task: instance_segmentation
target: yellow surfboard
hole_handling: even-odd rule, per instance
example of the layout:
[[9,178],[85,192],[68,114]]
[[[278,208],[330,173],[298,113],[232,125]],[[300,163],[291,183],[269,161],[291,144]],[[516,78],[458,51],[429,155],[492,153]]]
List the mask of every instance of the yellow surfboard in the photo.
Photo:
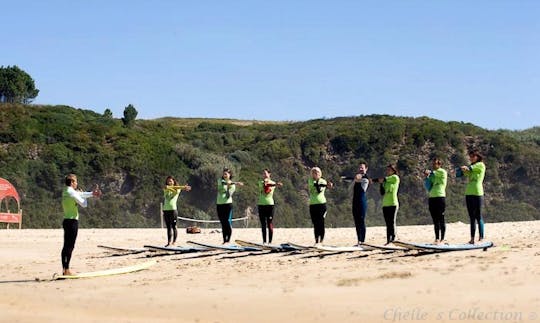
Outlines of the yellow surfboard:
[[79,273],[75,275],[57,275],[53,277],[53,280],[73,279],[86,278],[114,275],[129,273],[144,270],[152,266],[158,262],[155,259],[150,261],[131,266],[124,267],[104,270],[100,271],[89,272],[83,273]]

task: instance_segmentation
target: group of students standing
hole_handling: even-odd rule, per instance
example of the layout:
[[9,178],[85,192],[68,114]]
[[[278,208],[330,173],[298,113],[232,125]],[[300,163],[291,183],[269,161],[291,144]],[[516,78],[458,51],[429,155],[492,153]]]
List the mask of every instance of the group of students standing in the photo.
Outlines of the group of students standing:
[[[396,238],[396,220],[399,208],[398,194],[400,182],[397,167],[392,164],[386,166],[386,176],[381,178],[371,178],[367,175],[368,165],[364,162],[359,165],[357,173],[354,177],[342,177],[342,179],[353,181],[352,212],[359,246],[365,242],[366,234],[366,226],[365,222],[368,206],[367,191],[369,186],[374,183],[380,183],[379,191],[382,196],[382,211],[385,222],[387,239],[386,244],[393,242]],[[484,224],[482,216],[483,193],[483,181],[486,169],[481,153],[474,150],[469,152],[470,165],[462,166],[456,170],[456,177],[466,177],[468,182],[465,192],[466,204],[470,219],[470,228],[471,238],[469,243],[473,244],[475,239],[476,223],[479,228],[480,242],[484,237]],[[428,193],[428,207],[433,220],[435,235],[435,245],[445,241],[446,224],[445,226],[446,192],[448,173],[443,167],[443,161],[439,158],[432,158],[432,169],[425,171],[424,185]],[[309,197],[309,210],[314,230],[315,245],[321,244],[325,236],[325,221],[327,210],[325,192],[333,187],[333,183],[324,179],[320,167],[313,167],[310,171],[310,176],[307,182]],[[271,181],[271,173],[269,169],[264,169],[262,173],[262,180],[258,181],[258,210],[261,226],[263,243],[272,243],[273,233],[274,202],[273,194],[276,187],[280,187],[283,183]],[[233,205],[232,196],[238,186],[243,186],[245,183],[232,181],[232,170],[225,168],[217,184],[217,214],[222,227],[223,243],[230,242],[232,231],[231,225]],[[176,186],[172,186],[168,183],[165,189],[165,205],[169,205],[176,210],[176,199],[183,188],[191,189],[188,185],[178,186],[173,178]],[[167,245],[174,244],[176,239],[176,215],[172,221],[166,221],[169,241]]]
[[[465,197],[466,205],[470,221],[470,237],[469,244],[474,244],[476,232],[476,225],[478,225],[479,235],[479,241],[484,240],[484,223],[482,215],[483,196],[484,196],[483,182],[485,177],[486,167],[483,161],[483,156],[478,150],[471,150],[468,155],[470,160],[470,165],[465,165],[456,169],[456,177],[466,177],[468,180],[465,191]],[[445,224],[444,215],[446,205],[445,201],[447,180],[447,171],[442,168],[442,161],[435,157],[432,162],[433,169],[425,172],[426,178],[424,182],[425,186],[429,193],[428,205],[434,223],[435,237],[435,244],[444,241],[446,228]]]
[[[386,167],[386,176],[382,178],[371,178],[367,175],[368,167],[367,163],[361,163],[355,176],[351,178],[341,177],[353,181],[352,211],[359,245],[363,244],[366,238],[367,190],[371,183],[379,183],[382,196],[382,209],[386,227],[387,245],[396,239],[396,219],[399,208],[398,193],[400,180],[396,166],[391,164]],[[97,186],[90,193],[77,190],[78,185],[76,175],[70,174],[65,177],[65,187],[62,195],[64,241],[61,258],[64,276],[72,274],[69,268],[70,260],[77,236],[79,215],[77,206],[86,207],[88,198],[101,196],[101,192]],[[482,216],[483,191],[483,183],[486,168],[481,153],[474,150],[469,152],[470,165],[464,165],[456,170],[456,177],[466,177],[468,181],[465,192],[466,204],[470,220],[470,243],[474,244],[475,238],[476,224],[478,224],[480,242],[484,237],[484,224]],[[428,207],[434,222],[435,243],[440,243],[444,241],[446,229],[444,215],[446,207],[445,199],[448,173],[442,166],[442,161],[434,157],[431,170],[426,170],[424,184],[428,192]],[[320,167],[312,167],[308,181],[309,210],[314,229],[315,244],[322,244],[325,234],[325,219],[327,212],[325,192],[333,187],[333,183],[324,179]],[[238,186],[243,186],[244,182],[232,181],[233,175],[230,169],[225,168],[217,183],[216,211],[222,227],[223,243],[230,242],[232,232],[233,194]],[[263,169],[262,178],[258,183],[258,209],[261,226],[263,243],[272,243],[273,233],[274,202],[273,194],[276,187],[281,187],[283,183],[272,181],[270,169]],[[190,185],[181,185],[171,176],[166,178],[163,194],[164,199],[163,214],[167,229],[167,246],[174,246],[178,237],[176,225],[178,216],[177,207],[177,200],[181,191],[191,191]]]
[[[386,177],[382,178],[372,179],[366,175],[368,167],[366,163],[361,163],[357,173],[354,178],[352,209],[359,244],[364,243],[366,232],[365,220],[367,211],[367,198],[366,193],[370,183],[380,183],[380,192],[383,196],[382,209],[386,227],[387,245],[396,239],[396,219],[399,208],[398,193],[400,179],[396,167],[390,164],[386,169]],[[468,153],[471,164],[459,167],[456,171],[456,177],[466,177],[468,181],[465,191],[465,199],[470,221],[470,239],[468,243],[474,244],[477,223],[479,230],[479,242],[484,239],[484,222],[482,216],[482,208],[484,191],[483,184],[486,169],[482,155],[478,150],[473,150]],[[440,158],[432,158],[432,169],[425,171],[424,185],[428,193],[428,206],[434,224],[435,244],[442,243],[445,239],[446,228],[444,215],[446,208],[446,191],[448,172],[442,168],[443,164]]]
[[[233,201],[232,196],[238,186],[243,186],[244,182],[234,181],[232,172],[229,168],[225,168],[217,182],[217,187],[216,210],[222,229],[223,243],[229,243],[231,238],[232,232]],[[273,233],[274,202],[273,195],[275,188],[284,185],[280,182],[276,182],[271,179],[271,171],[265,168],[262,173],[262,180],[258,181],[258,188],[259,192],[258,203],[258,212],[262,231],[263,243],[272,243]],[[171,246],[176,243],[177,235],[176,220],[178,215],[177,210],[176,201],[179,195],[182,190],[191,191],[190,185],[179,185],[174,178],[169,176],[166,180],[166,185],[164,189],[164,203],[163,214],[167,229],[168,242],[166,246]]]

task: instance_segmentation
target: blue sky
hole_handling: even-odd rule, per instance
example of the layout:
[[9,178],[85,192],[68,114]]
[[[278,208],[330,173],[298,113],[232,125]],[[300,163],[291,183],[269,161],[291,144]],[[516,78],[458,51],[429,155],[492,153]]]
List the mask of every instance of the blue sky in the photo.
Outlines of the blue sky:
[[124,108],[132,103],[139,112],[138,118],[151,119],[167,116],[252,119],[263,120],[306,120],[315,118],[375,114],[387,114],[405,116],[427,116],[441,120],[470,122],[489,129],[523,129],[540,125],[540,1],[467,1],[463,0],[445,1],[278,0],[160,1],[8,1],[2,4],[0,65],[18,65],[33,77],[40,92],[35,104],[64,104],[101,113],[108,107],[116,117],[122,117]]

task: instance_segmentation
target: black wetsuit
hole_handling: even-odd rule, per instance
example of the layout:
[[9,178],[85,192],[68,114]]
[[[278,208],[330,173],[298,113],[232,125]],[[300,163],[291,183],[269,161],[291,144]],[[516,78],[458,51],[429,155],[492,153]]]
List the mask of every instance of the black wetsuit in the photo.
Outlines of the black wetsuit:
[[445,197],[432,197],[428,199],[429,210],[434,224],[435,238],[438,240],[444,240],[445,236],[445,230],[446,230],[444,214],[446,205],[445,201]]
[[396,219],[398,210],[398,206],[387,206],[383,207],[383,213],[387,231],[387,243],[389,243],[395,240],[396,232],[395,234]]
[[310,214],[312,222],[314,226],[314,234],[316,243],[322,243],[324,239],[325,233],[325,217],[327,210],[325,202],[324,204],[313,204],[309,206]]
[[78,232],[78,219],[64,219],[62,224],[64,231],[64,242],[63,247],[61,253],[61,260],[63,269],[69,269],[69,266],[72,254],[75,244]]
[[230,242],[231,237],[232,233],[232,225],[231,227],[232,215],[233,205],[231,204],[217,204],[217,211],[218,217],[222,227],[223,242],[226,243]]
[[259,219],[260,219],[263,241],[266,244],[267,240],[266,228],[268,228],[268,242],[271,243],[273,236],[273,223],[274,209],[274,205],[258,205]]
[[367,197],[366,192],[369,184],[369,180],[366,176],[362,178],[361,182],[355,182],[353,189],[353,193],[352,210],[357,236],[359,242],[364,242],[366,234],[366,226],[365,221],[367,210]]
[[470,195],[466,195],[466,204],[468,212],[470,219],[470,228],[471,238],[474,239],[475,235],[475,223],[478,223],[479,233],[479,238],[482,239],[484,238],[484,222],[481,214],[483,201],[483,196]]
[[177,225],[178,211],[176,210],[164,210],[163,213],[164,220],[166,225],[167,231],[168,244],[176,242],[178,233],[177,232]]

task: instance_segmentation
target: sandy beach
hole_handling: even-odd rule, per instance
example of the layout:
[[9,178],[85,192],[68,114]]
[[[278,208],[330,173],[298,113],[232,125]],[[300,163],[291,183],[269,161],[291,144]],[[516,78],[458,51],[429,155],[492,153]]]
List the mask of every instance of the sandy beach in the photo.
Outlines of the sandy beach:
[[[49,281],[53,274],[61,271],[60,252],[62,245],[62,229],[46,230],[0,229],[0,322],[415,322],[540,322],[540,283],[540,221],[486,224],[486,237],[496,245],[487,251],[478,250],[440,253],[371,251],[367,252],[333,253],[305,252],[301,253],[239,252],[229,253],[220,251],[184,254],[158,254],[153,251],[123,256],[96,246],[100,245],[139,248],[146,244],[165,245],[166,233],[164,229],[80,229],[71,265],[75,272],[85,272],[132,265],[154,259],[159,262],[147,270],[122,275],[73,280]],[[313,245],[312,229],[287,229],[275,228],[274,243],[294,242]],[[428,242],[433,241],[433,227],[427,226],[398,226],[398,238],[405,241]],[[349,246],[355,242],[354,228],[327,229],[325,244]],[[219,244],[222,235],[214,229],[206,229],[200,234],[187,235],[184,228],[179,228],[179,245],[191,240]],[[469,226],[463,223],[448,224],[447,240],[452,243],[467,242]],[[233,238],[261,242],[260,229],[233,229]],[[369,227],[367,242],[382,244],[385,240],[384,227]]]

